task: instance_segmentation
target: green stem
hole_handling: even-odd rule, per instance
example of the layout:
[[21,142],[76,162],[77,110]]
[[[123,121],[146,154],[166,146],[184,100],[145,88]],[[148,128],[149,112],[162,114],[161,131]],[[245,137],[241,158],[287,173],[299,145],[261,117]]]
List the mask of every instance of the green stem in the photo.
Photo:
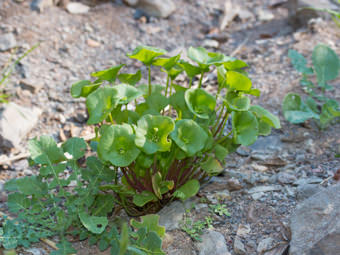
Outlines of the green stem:
[[189,88],[191,88],[193,79],[193,77],[190,77],[189,86]]
[[148,95],[150,96],[152,92],[151,81],[151,66],[148,66],[148,80],[149,94]]
[[110,121],[114,126],[113,116],[112,118],[112,113],[109,114]]
[[201,88],[202,84],[202,82],[204,73],[202,70],[201,75],[199,82],[199,87],[197,88]]
[[221,143],[226,139],[232,134],[232,129],[227,135],[223,137],[216,141],[217,144],[220,144]]
[[167,95],[169,87],[170,80],[170,76],[168,74],[167,78],[166,87],[165,93],[165,97],[167,97]]

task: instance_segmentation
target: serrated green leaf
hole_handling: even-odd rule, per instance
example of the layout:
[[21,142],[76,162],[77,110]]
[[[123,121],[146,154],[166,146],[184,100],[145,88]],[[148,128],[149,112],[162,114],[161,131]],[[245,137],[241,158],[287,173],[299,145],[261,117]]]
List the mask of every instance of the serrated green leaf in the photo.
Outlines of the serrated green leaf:
[[38,177],[35,176],[27,176],[19,179],[17,179],[16,183],[19,191],[25,195],[30,195],[43,196],[47,191],[47,184],[36,178]]
[[71,243],[65,240],[64,240],[60,242],[56,245],[58,248],[58,250],[54,251],[51,252],[50,255],[64,255],[75,254],[77,251],[72,247]]
[[107,216],[108,213],[112,212],[113,209],[115,204],[113,198],[111,194],[98,194],[95,199],[95,200],[90,209],[91,215],[96,216]]
[[100,139],[98,146],[98,152],[101,158],[107,161],[110,161],[113,165],[123,167],[130,165],[137,157],[141,151],[135,146],[135,135],[130,125],[126,124],[119,125],[109,126],[105,131]]
[[106,217],[91,216],[89,215],[85,212],[80,212],[78,215],[80,220],[85,228],[91,232],[97,234],[98,234],[102,233],[105,229],[108,223],[108,221]]
[[151,232],[152,231],[156,233],[157,233],[158,236],[163,237],[165,234],[165,227],[159,225],[159,220],[160,216],[155,214],[148,214],[150,215],[141,216],[141,222],[139,222],[133,219],[132,218],[130,222],[131,226],[132,226],[138,230],[139,229],[145,227],[147,230],[147,232]]
[[135,85],[141,80],[142,76],[141,72],[139,69],[135,74],[125,73],[120,74],[119,73],[118,78],[122,83],[126,83],[131,85]]
[[110,83],[114,83],[116,79],[117,75],[120,70],[124,65],[125,64],[119,64],[121,65],[114,66],[108,69],[91,73],[91,76],[95,77],[100,80],[104,80],[110,82]]
[[313,69],[309,67],[307,67],[307,62],[303,55],[296,51],[291,49],[289,49],[288,54],[288,56],[291,60],[291,62],[295,69],[299,72],[305,74],[313,74]]
[[87,145],[83,138],[74,137],[69,139],[62,145],[64,152],[68,152],[72,157],[73,160],[77,160],[84,156],[87,148]]
[[172,139],[188,156],[192,156],[203,149],[207,140],[208,136],[202,127],[199,126],[196,122],[192,120],[184,119],[185,120],[180,120],[176,122],[174,131],[169,135]]
[[39,141],[37,138],[36,138],[29,141],[28,145],[29,151],[31,155],[32,160],[37,164],[45,164],[58,163],[62,161],[66,160],[62,150],[59,148],[53,138],[48,136],[41,136]]
[[200,186],[199,181],[195,179],[194,179],[187,181],[187,182],[176,190],[173,194],[173,196],[178,198],[182,200],[183,201],[187,199],[196,195],[199,190]]
[[18,193],[8,194],[8,206],[10,211],[14,213],[16,213],[22,210],[26,210],[27,209],[31,206],[31,202],[27,197],[26,195]]

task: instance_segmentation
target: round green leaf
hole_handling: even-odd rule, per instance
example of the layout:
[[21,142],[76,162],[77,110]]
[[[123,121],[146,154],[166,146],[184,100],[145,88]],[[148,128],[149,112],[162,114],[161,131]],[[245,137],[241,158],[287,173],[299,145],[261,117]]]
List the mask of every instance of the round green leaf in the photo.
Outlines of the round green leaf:
[[191,197],[196,195],[199,190],[200,186],[199,181],[195,179],[192,179],[187,182],[179,188],[173,193],[174,196],[181,199],[183,201]]
[[230,70],[237,70],[243,68],[248,67],[248,66],[244,61],[236,59],[233,59],[228,61],[223,63],[223,64],[225,68],[225,69]]
[[83,97],[87,97],[88,95],[94,91],[100,86],[102,82],[98,82],[92,83],[91,81],[87,80],[81,80],[83,81],[79,81],[73,84],[72,83],[71,92],[71,96],[75,98]]
[[89,231],[93,233],[98,234],[102,233],[105,229],[108,223],[108,221],[107,217],[105,217],[91,216],[84,212],[81,212],[77,215],[79,215],[79,218],[85,228],[89,230]]
[[203,149],[208,138],[208,136],[204,129],[199,126],[195,121],[187,119],[183,119],[176,122],[175,129],[170,135],[172,139],[177,145],[179,147],[185,152],[186,152],[188,156],[192,156]]
[[158,151],[164,152],[165,151],[169,151],[171,146],[171,140],[168,139],[168,135],[173,131],[175,124],[173,120],[169,117],[165,116],[155,116],[148,114],[142,117],[137,123],[136,136],[135,142],[138,147],[144,152],[148,154],[152,154]]
[[211,176],[212,175],[217,175],[223,171],[223,168],[220,162],[214,158],[212,157],[208,157],[208,158],[205,162],[201,163],[201,168],[207,173]]
[[121,84],[114,87],[114,89],[118,92],[115,94],[115,98],[118,100],[118,104],[127,104],[130,102],[134,100],[143,94],[141,91],[134,87],[130,85],[125,84]]
[[204,90],[199,88],[193,89],[195,88],[192,88],[185,91],[185,101],[190,111],[198,117],[204,119],[209,119],[209,118],[211,114],[214,110],[216,105],[216,101],[215,97],[208,93]]
[[142,75],[140,70],[138,70],[135,74],[125,73],[120,74],[118,75],[118,79],[123,83],[129,84],[132,85],[136,85],[141,79]]
[[257,105],[254,105],[250,107],[250,111],[254,113],[257,117],[268,124],[272,127],[277,128],[281,128],[280,122],[279,118],[271,113],[265,109]]
[[127,124],[117,125],[107,127],[99,141],[98,146],[98,152],[101,158],[107,161],[110,161],[114,166],[124,167],[130,165],[137,157],[141,151],[136,147],[134,140],[135,140],[135,136],[132,129],[130,125]]
[[249,110],[250,104],[250,100],[247,96],[241,95],[238,94],[240,93],[236,93],[233,91],[231,91],[227,93],[226,100],[224,100],[226,104],[231,110],[236,111],[245,111]]
[[199,64],[201,68],[205,68],[210,66],[210,65],[223,63],[225,59],[224,56],[224,55],[218,53],[208,52],[205,48],[201,47],[193,48],[195,47],[190,47],[188,50],[187,54],[190,59]]
[[227,79],[226,81],[228,86],[232,89],[238,90],[241,91],[249,91],[251,88],[252,84],[250,79],[245,75],[235,71],[228,71],[226,75]]
[[133,203],[138,206],[141,207],[148,203],[149,202],[153,201],[157,201],[158,200],[156,196],[152,193],[149,191],[143,191],[142,193],[136,194],[134,195],[133,199]]
[[150,66],[153,62],[156,57],[163,55],[167,53],[165,50],[148,46],[137,46],[131,54],[126,54],[131,58],[136,59],[144,63],[145,65]]
[[319,86],[324,87],[326,86],[326,82],[335,79],[338,75],[340,67],[340,62],[338,57],[334,51],[330,48],[325,45],[318,45],[313,49],[312,59],[314,67],[314,69],[316,73]]
[[248,146],[255,142],[257,139],[259,126],[258,128],[258,122],[255,115],[250,112],[245,111],[247,112],[232,112],[232,128],[234,137],[237,144],[240,144],[244,146]]
[[176,56],[169,58],[157,58],[153,63],[153,65],[157,66],[161,66],[162,67],[166,70],[169,71],[177,62],[180,58],[180,55],[176,55]]
[[104,80],[110,82],[110,83],[114,83],[116,79],[117,75],[119,71],[124,65],[125,64],[119,64],[121,65],[114,66],[108,69],[100,71],[95,72],[91,74],[91,76],[96,77],[100,80]]
[[104,87],[98,89],[89,95],[86,100],[86,104],[89,114],[88,124],[95,124],[100,122],[104,120],[118,104],[118,100],[115,99],[115,98],[117,94],[117,90],[111,87]]

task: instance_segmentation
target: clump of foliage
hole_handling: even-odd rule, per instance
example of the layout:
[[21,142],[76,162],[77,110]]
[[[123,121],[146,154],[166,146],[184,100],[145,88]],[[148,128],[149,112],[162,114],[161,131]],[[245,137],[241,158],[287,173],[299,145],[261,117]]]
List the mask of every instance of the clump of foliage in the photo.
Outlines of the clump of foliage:
[[[164,50],[145,46],[140,46],[127,56],[142,62],[147,68],[147,84],[140,83],[142,72],[118,74],[124,65],[118,65],[102,71],[92,73],[93,81],[83,80],[73,84],[71,93],[74,98],[85,97],[89,115],[88,124],[96,126],[96,137],[92,142],[92,146],[97,152],[100,161],[116,173],[112,184],[100,186],[101,191],[113,191],[118,201],[130,215],[140,215],[158,210],[168,202],[174,199],[184,200],[197,194],[201,182],[222,171],[224,159],[240,145],[249,145],[255,142],[258,136],[270,134],[272,127],[279,128],[280,124],[278,118],[260,106],[251,104],[249,95],[260,96],[260,91],[252,88],[252,83],[245,70],[247,64],[240,60],[218,53],[210,52],[200,47],[196,48],[190,47],[187,54],[191,62],[181,60],[180,55],[163,57],[168,53]],[[213,67],[217,68],[218,78],[218,86],[214,95],[204,90],[203,77]],[[166,73],[165,85],[152,84],[151,68],[159,68]],[[188,76],[189,84],[177,84],[174,79],[183,72]],[[196,76],[200,77],[198,83],[193,85]]]
[[[340,59],[332,49],[324,45],[318,45],[313,49],[312,60],[313,66],[311,67],[307,66],[307,61],[301,54],[294,50],[289,50],[289,56],[293,65],[298,72],[302,74],[302,78],[300,83],[305,91],[307,92],[308,96],[304,101],[299,94],[294,93],[290,93],[285,96],[282,107],[285,119],[294,124],[302,123],[309,119],[314,119],[318,121],[320,127],[323,128],[327,127],[333,120],[340,116],[340,111],[339,104],[337,101],[327,97],[326,92],[330,90],[334,90],[334,88],[328,84],[328,82],[337,78],[340,70]],[[316,83],[310,80],[315,77],[316,79]]]
[[[330,9],[314,8],[306,8],[304,9],[309,9],[318,11],[325,12],[331,15],[332,18],[336,25],[340,27],[340,12],[335,10]],[[338,0],[339,5],[340,4],[340,0]]]
[[101,250],[111,247],[111,254],[149,254],[156,251],[160,254],[164,254],[161,250],[161,238],[164,234],[165,228],[158,226],[158,215],[148,215],[142,218],[142,222],[132,221],[131,225],[138,231],[133,231],[124,224],[117,224],[122,227],[120,233],[115,225],[110,226],[107,217],[115,205],[112,195],[99,193],[100,186],[114,179],[116,173],[95,157],[87,157],[85,169],[79,165],[79,160],[84,157],[87,146],[86,142],[80,138],[71,138],[59,147],[51,137],[43,136],[39,139],[29,141],[29,147],[32,163],[40,166],[39,176],[26,177],[6,182],[5,189],[9,191],[8,202],[9,211],[19,216],[14,220],[3,219],[0,229],[0,245],[7,249],[11,249],[21,245],[27,247],[33,242],[38,242],[40,238],[58,235],[61,241],[56,245],[59,249],[50,253],[55,255],[64,254],[72,254],[76,252],[66,238],[67,235],[79,235],[80,239],[90,238],[90,243],[98,243]]
[[209,206],[211,211],[216,214],[220,216],[230,216],[230,214],[227,209],[226,206],[227,205],[221,204],[213,204]]
[[[7,103],[8,101],[8,95],[3,92],[4,87],[6,83],[11,75],[13,71],[20,61],[33,51],[35,49],[40,45],[38,44],[36,44],[25,52],[17,59],[14,62],[12,57],[11,57],[0,71],[0,103]],[[12,56],[13,57],[14,53]]]

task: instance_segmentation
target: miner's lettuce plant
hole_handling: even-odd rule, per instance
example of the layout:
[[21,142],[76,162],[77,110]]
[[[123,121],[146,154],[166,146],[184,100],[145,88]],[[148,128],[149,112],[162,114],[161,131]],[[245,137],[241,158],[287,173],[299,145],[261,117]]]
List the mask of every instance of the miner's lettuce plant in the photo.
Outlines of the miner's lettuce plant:
[[[185,200],[198,192],[200,183],[219,173],[223,170],[224,159],[240,145],[247,146],[255,142],[258,136],[270,134],[272,128],[281,128],[278,118],[260,106],[251,104],[249,96],[259,96],[260,91],[252,88],[252,83],[245,70],[247,64],[240,60],[207,50],[200,47],[196,48],[190,47],[187,54],[190,61],[183,61],[179,55],[167,57],[167,51],[147,46],[140,46],[127,56],[141,62],[146,66],[147,74],[146,85],[142,81],[142,70],[135,73],[125,73],[121,72],[124,65],[117,65],[105,70],[92,73],[92,79],[80,81],[72,85],[71,93],[74,98],[85,97],[89,116],[87,123],[95,126],[96,138],[91,141],[91,146],[96,152],[100,163],[111,171],[114,177],[105,179],[109,183],[103,184],[98,188],[105,194],[113,194],[112,200],[124,207],[129,215],[140,215],[150,212],[155,212],[173,199]],[[204,90],[203,76],[213,68],[217,68],[218,77],[218,85],[214,94]],[[158,68],[167,75],[164,84],[152,84],[152,71]],[[178,84],[175,78],[182,73],[188,76],[188,84]]]
[[[307,60],[301,54],[294,50],[289,50],[289,56],[294,67],[302,76],[300,83],[308,95],[304,101],[298,93],[289,93],[285,96],[282,107],[285,119],[294,124],[302,123],[309,119],[314,119],[318,121],[320,127],[323,128],[327,127],[332,121],[340,117],[340,109],[339,104],[336,100],[329,98],[326,94],[327,92],[335,89],[327,83],[337,78],[340,70],[340,60],[336,53],[330,48],[324,45],[318,45],[313,49],[312,60],[313,66],[311,67],[307,66]],[[312,81],[316,79],[316,83]]]

